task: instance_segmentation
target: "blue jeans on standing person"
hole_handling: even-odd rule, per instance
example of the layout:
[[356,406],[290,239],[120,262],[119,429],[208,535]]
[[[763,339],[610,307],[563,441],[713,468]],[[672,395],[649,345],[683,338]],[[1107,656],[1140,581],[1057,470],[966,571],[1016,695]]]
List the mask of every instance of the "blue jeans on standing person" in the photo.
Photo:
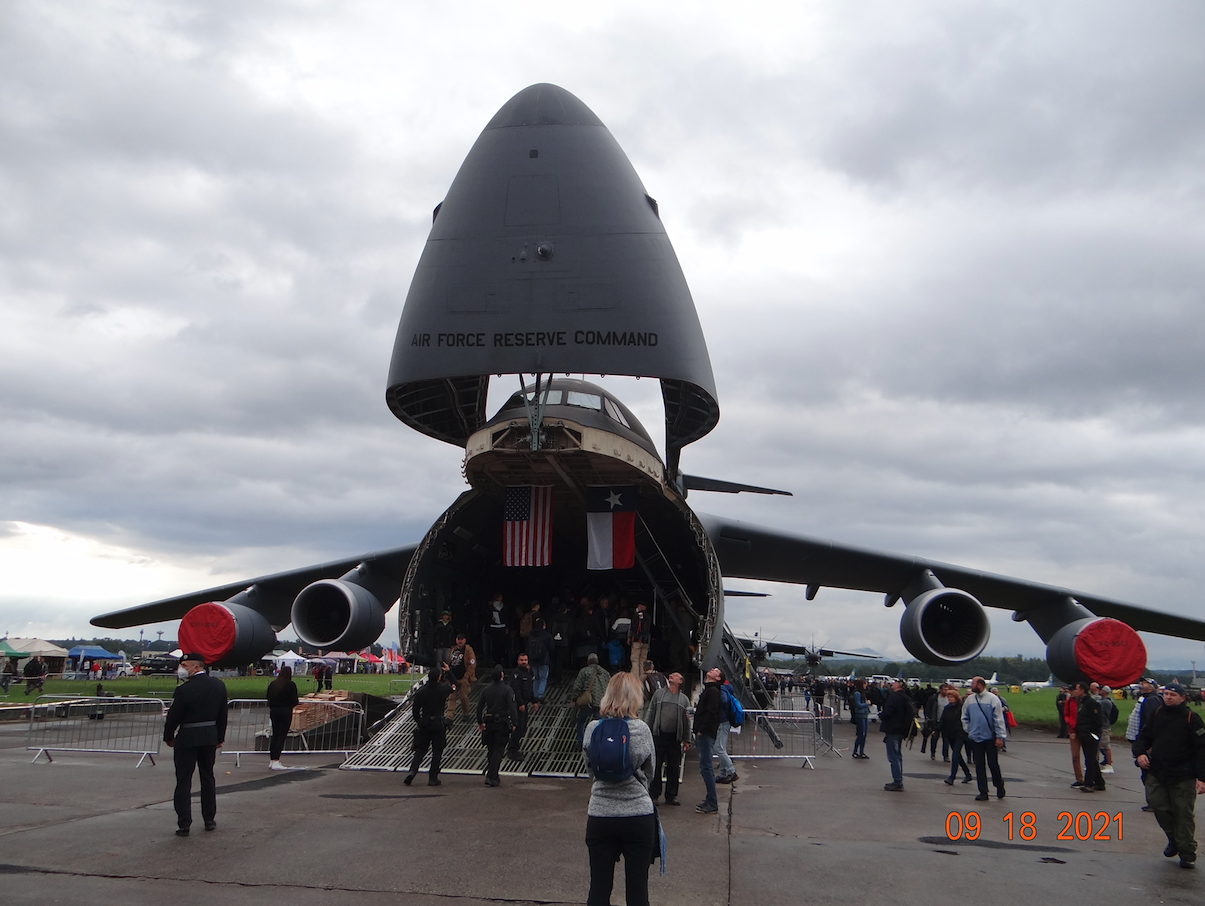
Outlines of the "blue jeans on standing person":
[[903,782],[902,757],[902,745],[903,735],[895,733],[884,734],[884,742],[892,776],[892,781],[894,785],[902,786]]
[[546,689],[549,673],[549,664],[543,664],[532,667],[534,676],[533,683],[533,692],[534,698],[538,701],[542,700]]
[[694,738],[699,757],[699,765],[706,792],[702,806],[709,811],[718,809],[718,801],[712,764],[713,751],[715,746],[715,739],[702,734],[695,734]]
[[853,755],[865,755],[865,746],[868,729],[869,716],[855,719],[855,732],[856,734],[853,749]]
[[735,767],[727,751],[727,746],[731,729],[730,722],[724,721],[720,725],[715,741],[715,756],[719,762],[716,772],[717,777],[725,781],[732,777],[736,774]]

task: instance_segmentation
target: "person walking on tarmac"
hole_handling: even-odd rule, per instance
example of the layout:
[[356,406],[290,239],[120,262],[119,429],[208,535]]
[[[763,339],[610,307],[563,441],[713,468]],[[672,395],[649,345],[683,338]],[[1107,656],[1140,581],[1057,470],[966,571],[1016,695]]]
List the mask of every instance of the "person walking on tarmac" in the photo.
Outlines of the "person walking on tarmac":
[[443,669],[439,669],[429,675],[428,679],[415,694],[412,701],[412,714],[416,729],[413,744],[413,755],[409,771],[403,781],[408,786],[412,784],[429,746],[431,750],[431,761],[428,774],[428,786],[441,786],[439,777],[446,740],[447,723],[444,712],[447,699],[452,690]]
[[165,722],[164,741],[173,751],[176,779],[173,801],[178,823],[177,836],[187,837],[192,822],[191,789],[193,772],[199,769],[201,810],[206,832],[216,829],[216,785],[214,770],[217,749],[224,744],[227,724],[227,692],[223,682],[206,674],[204,656],[198,653],[185,653],[180,660],[177,676],[184,681],[175,689]]
[[513,690],[503,682],[504,672],[500,664],[491,669],[491,683],[481,694],[477,708],[477,720],[483,743],[487,749],[487,768],[485,785],[489,787],[500,787],[499,769],[511,733],[518,721],[518,711]]
[[527,730],[529,720],[538,708],[534,695],[533,674],[529,666],[527,653],[518,654],[516,667],[507,672],[507,682],[515,694],[517,713],[516,724],[510,737],[506,756],[512,760],[519,761],[526,755],[521,749],[522,740]]
[[1197,846],[1195,835],[1195,810],[1197,797],[1205,793],[1205,726],[1200,715],[1188,709],[1184,688],[1177,682],[1164,687],[1161,694],[1163,703],[1144,724],[1132,747],[1137,766],[1145,772],[1145,785],[1147,800],[1168,839],[1168,844],[1162,853],[1169,858],[1179,855],[1181,868],[1195,869]]

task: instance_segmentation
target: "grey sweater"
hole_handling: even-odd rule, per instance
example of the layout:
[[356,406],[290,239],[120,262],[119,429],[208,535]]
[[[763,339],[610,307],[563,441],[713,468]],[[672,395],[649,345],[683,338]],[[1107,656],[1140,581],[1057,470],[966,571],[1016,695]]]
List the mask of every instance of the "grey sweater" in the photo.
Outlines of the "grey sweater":
[[617,783],[595,780],[589,767],[588,746],[598,721],[592,721],[587,725],[583,739],[583,750],[586,754],[587,770],[593,781],[587,815],[595,817],[628,817],[652,814],[654,809],[647,787],[653,768],[654,745],[650,728],[640,719],[632,718],[628,720],[630,732],[629,749],[637,771],[631,778]]

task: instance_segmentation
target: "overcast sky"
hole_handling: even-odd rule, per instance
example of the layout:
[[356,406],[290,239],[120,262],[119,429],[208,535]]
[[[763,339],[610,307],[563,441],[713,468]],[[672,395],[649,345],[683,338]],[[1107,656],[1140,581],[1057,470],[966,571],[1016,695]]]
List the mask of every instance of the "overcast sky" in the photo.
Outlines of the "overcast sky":
[[[835,539],[1068,586],[1205,619],[1205,181],[1205,6],[1183,3],[882,3],[501,5],[492,4],[128,2],[6,3],[0,8],[0,630],[15,636],[91,636],[90,615],[210,585],[416,540],[463,488],[459,450],[409,431],[385,409],[384,385],[397,319],[436,206],[478,133],[508,97],[534,82],[551,81],[578,95],[608,125],[659,205],[708,335],[722,414],[718,429],[683,453],[686,472],[793,490],[793,499],[691,495],[696,508]],[[903,655],[897,618],[877,597],[825,590],[810,604],[799,589],[731,583],[775,592],[768,601],[730,601],[727,621],[742,630]],[[994,610],[991,655],[1042,654],[1038,637]],[[663,433],[655,382],[614,382],[656,437]],[[1205,662],[1203,645],[1146,635],[1152,664]]]

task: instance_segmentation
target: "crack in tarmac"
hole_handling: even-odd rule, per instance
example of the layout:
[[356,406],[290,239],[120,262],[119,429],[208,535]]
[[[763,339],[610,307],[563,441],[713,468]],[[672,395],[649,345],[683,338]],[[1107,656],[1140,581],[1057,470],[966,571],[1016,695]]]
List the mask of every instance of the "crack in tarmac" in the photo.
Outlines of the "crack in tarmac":
[[216,887],[234,887],[256,889],[312,890],[368,894],[427,896],[451,902],[460,901],[519,904],[536,903],[545,906],[568,906],[579,901],[564,901],[529,898],[489,897],[415,890],[359,887],[354,888],[332,885],[308,884],[292,884],[273,882],[224,881],[196,878],[184,878],[168,876],[98,873],[34,867],[0,863],[0,876],[29,874],[53,876],[64,876],[91,879],[174,882],[184,884],[204,884]]

